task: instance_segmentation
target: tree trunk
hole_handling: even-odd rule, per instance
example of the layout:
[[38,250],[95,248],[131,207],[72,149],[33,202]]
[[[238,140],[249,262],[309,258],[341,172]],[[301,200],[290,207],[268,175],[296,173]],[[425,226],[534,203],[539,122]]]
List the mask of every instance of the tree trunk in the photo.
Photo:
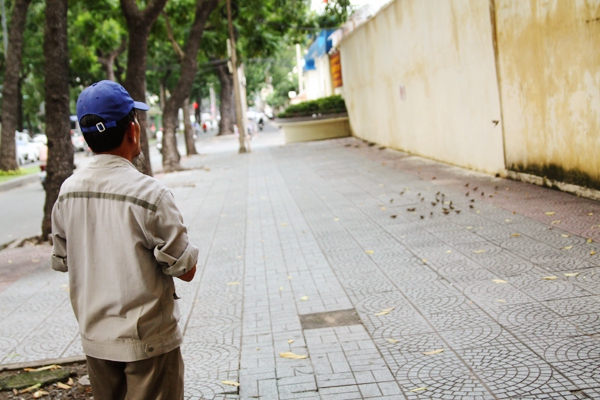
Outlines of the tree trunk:
[[102,52],[98,51],[97,56],[98,62],[104,67],[106,74],[106,80],[116,81],[115,68],[114,64],[117,57],[126,49],[127,45],[127,41],[123,40],[121,44],[118,48],[107,54],[103,54]]
[[45,79],[46,134],[48,138],[48,158],[46,170],[45,190],[46,194],[42,224],[42,240],[47,240],[51,230],[51,213],[58,196],[61,185],[73,172],[73,158],[74,152],[70,137],[69,83],[68,79],[69,63],[67,43],[67,20],[68,0],[47,0],[45,19],[44,44]]
[[21,95],[19,88],[19,75],[21,68],[22,55],[23,51],[23,34],[26,22],[27,10],[32,0],[16,0],[13,8],[13,12],[10,25],[9,42],[6,57],[6,63],[2,94],[2,128],[0,146],[0,170],[16,170],[19,168],[16,157],[16,150],[15,133],[17,126],[19,107],[19,98]]
[[219,0],[197,0],[195,14],[195,18],[184,49],[184,57],[181,63],[181,69],[180,76],[177,83],[165,105],[163,114],[164,122],[163,153],[163,168],[165,172],[180,170],[180,157],[177,149],[175,136],[178,110],[183,101],[190,96],[192,87],[197,71],[197,57],[206,21],[211,13],[217,6]]
[[[149,32],[151,27],[158,17],[168,0],[150,0],[143,12],[139,10],[135,0],[120,0],[121,7],[126,20],[129,33],[127,65],[127,72],[124,86],[134,100],[139,101],[145,101],[146,85],[147,45]],[[150,159],[148,139],[146,131],[146,113],[142,111],[138,111],[141,134],[141,142],[142,150],[146,156],[144,160],[144,172],[148,175],[152,175],[152,171]]]
[[233,87],[233,79],[232,75],[228,73],[227,64],[216,66],[216,72],[221,85],[220,98],[220,112],[221,118],[219,124],[219,131],[218,135],[229,135],[234,133],[235,113]]
[[191,117],[190,112],[190,102],[189,98],[184,99],[183,107],[184,129],[185,135],[186,153],[188,156],[198,154],[198,153],[195,147],[194,132],[191,122],[190,117]]
[[23,119],[23,101],[22,88],[22,84],[24,80],[24,77],[20,77],[18,82],[17,101],[18,101],[17,108],[17,113],[16,130],[19,131],[23,131],[24,126]]

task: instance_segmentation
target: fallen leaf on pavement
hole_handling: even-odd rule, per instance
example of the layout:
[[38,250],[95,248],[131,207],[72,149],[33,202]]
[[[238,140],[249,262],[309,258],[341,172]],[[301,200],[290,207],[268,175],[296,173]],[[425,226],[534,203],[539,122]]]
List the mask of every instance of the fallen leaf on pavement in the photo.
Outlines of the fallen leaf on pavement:
[[299,299],[303,301],[304,301],[308,300],[308,296],[304,296]]
[[442,347],[441,349],[439,349],[427,352],[424,352],[421,354],[426,355],[432,355],[439,354],[445,351],[444,350]]
[[25,368],[24,371],[29,372],[36,372],[40,371],[53,370],[61,369],[63,368],[59,365],[55,364],[51,365],[50,365],[34,369],[32,368]]
[[556,221],[553,221],[550,223],[554,225],[555,224],[560,224],[561,222],[561,220],[554,220]]
[[366,250],[366,254],[372,255],[373,253],[374,255],[374,251],[372,250]]
[[577,272],[575,273],[565,273],[562,275],[569,277],[575,277],[579,275],[579,273]]
[[67,380],[67,385],[72,386],[73,386],[74,382],[72,378],[69,378],[68,382]]
[[544,280],[555,280],[558,278],[555,276],[547,276],[542,278]]
[[27,393],[35,390],[41,387],[41,384],[39,383],[37,384],[36,384],[27,388],[23,389],[19,391],[19,394]]
[[451,250],[447,250],[446,253],[451,253],[452,251]]
[[286,226],[289,224],[285,223],[281,223],[281,226]]
[[561,237],[566,238],[570,237],[570,235],[568,234],[561,234]]
[[290,344],[292,344],[294,341],[294,339],[289,339],[288,342]]
[[410,392],[415,392],[427,390],[427,388],[425,387],[421,387],[417,388],[410,390]]
[[384,211],[386,210],[386,207],[381,207],[381,210]]
[[595,213],[592,212],[588,213],[588,216],[593,216],[594,214]]
[[519,237],[522,235],[518,233],[514,233],[510,235],[513,237]]
[[422,259],[422,261],[425,265],[427,262],[427,260],[426,259]]
[[592,243],[593,241],[593,239],[589,238],[587,239],[587,243]]
[[226,380],[222,380],[221,383],[227,385],[238,387],[240,386],[240,383],[233,381]]
[[555,214],[555,212],[545,212],[545,216],[546,215],[550,216]]
[[388,339],[388,342],[394,344],[398,342],[398,340],[394,339]]
[[307,357],[307,355],[300,355],[290,352],[282,352],[284,353],[279,353],[280,357],[284,358],[293,359],[306,359]]
[[596,253],[593,249],[591,252],[590,250],[590,255],[595,255]]
[[506,224],[507,223],[513,221],[510,219],[505,219]]
[[282,291],[283,291],[284,288],[283,287],[279,287],[279,290]]
[[33,394],[33,398],[37,399],[50,394],[49,392],[43,390],[39,390]]
[[563,247],[563,250],[568,250],[572,249],[573,246],[572,245],[570,246]]
[[477,250],[473,251],[473,253],[480,254],[485,252],[485,250]]
[[379,312],[374,314],[376,316],[382,316],[388,314],[396,308],[392,307],[383,310]]
[[493,282],[501,284],[507,283],[507,281],[500,279],[493,279]]
[[497,301],[502,303],[506,303],[506,300],[502,299],[498,299]]
[[334,221],[339,221],[339,218],[334,218]]
[[292,280],[292,276],[287,276],[288,281],[289,280]]
[[68,385],[61,382],[59,382],[58,381],[57,386],[62,389],[67,390],[71,389],[71,386]]

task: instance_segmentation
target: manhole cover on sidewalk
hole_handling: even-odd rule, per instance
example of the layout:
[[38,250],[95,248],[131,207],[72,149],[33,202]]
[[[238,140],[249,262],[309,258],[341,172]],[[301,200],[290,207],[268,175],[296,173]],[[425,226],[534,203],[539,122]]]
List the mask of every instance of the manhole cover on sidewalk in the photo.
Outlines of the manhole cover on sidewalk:
[[303,329],[316,329],[321,328],[345,326],[362,324],[362,323],[355,309],[350,309],[348,310],[344,310],[300,315],[300,321]]

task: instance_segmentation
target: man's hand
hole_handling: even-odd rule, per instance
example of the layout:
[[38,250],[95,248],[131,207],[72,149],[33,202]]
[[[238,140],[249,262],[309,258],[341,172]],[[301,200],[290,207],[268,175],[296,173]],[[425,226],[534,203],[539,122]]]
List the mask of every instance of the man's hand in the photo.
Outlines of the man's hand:
[[192,281],[195,275],[196,271],[196,264],[192,269],[180,276],[178,278],[184,281],[188,282]]

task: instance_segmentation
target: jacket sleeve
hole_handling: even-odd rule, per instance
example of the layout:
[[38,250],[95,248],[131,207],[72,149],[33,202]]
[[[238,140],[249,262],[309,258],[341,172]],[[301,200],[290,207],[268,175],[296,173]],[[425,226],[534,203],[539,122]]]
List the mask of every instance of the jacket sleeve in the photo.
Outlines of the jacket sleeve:
[[187,233],[187,229],[183,223],[183,219],[175,203],[173,195],[170,191],[166,191],[158,205],[155,213],[153,227],[153,233],[155,241],[154,255],[164,274],[176,277],[180,276],[192,269],[197,263],[199,250],[190,243]]
[[53,207],[51,218],[52,222],[52,239],[53,244],[52,259],[52,268],[57,271],[66,272],[68,271],[67,256],[67,248],[66,235],[63,229],[58,200]]

